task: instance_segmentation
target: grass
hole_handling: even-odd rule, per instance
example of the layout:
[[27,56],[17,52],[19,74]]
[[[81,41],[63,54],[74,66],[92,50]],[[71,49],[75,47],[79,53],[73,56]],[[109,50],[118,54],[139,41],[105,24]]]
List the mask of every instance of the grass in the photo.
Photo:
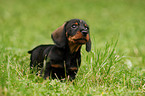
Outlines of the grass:
[[[91,1],[85,0],[46,0],[42,1],[38,0],[12,0],[1,0],[0,7],[0,65],[0,96],[37,96],[58,95],[62,96],[69,95],[81,96],[110,95],[136,95],[144,95],[145,93],[145,42],[144,44],[145,38],[145,17],[145,1],[141,0],[89,0]],[[79,18],[84,20],[90,25],[90,29],[92,44],[92,49],[90,53],[85,52],[85,46],[83,46],[82,51],[82,63],[76,78],[74,82],[61,82],[58,80],[45,80],[30,73],[29,66],[29,54],[26,52],[31,49],[40,44],[48,44],[53,43],[50,36],[53,31],[66,21],[73,18]]]

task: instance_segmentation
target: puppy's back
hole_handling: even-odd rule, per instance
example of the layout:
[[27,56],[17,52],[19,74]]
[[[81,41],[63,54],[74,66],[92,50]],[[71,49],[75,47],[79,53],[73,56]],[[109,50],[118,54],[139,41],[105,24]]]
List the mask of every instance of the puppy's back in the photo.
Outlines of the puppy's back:
[[29,51],[27,52],[30,54],[32,54],[34,52],[38,52],[42,50],[45,50],[47,47],[52,46],[54,45],[40,45],[36,47]]
[[44,55],[44,50],[50,47],[50,48],[55,45],[40,45],[38,46],[33,49],[27,52],[32,55],[30,57],[31,62],[30,63],[30,67],[35,67],[39,62],[42,67],[42,64],[41,64],[43,61],[45,56]]

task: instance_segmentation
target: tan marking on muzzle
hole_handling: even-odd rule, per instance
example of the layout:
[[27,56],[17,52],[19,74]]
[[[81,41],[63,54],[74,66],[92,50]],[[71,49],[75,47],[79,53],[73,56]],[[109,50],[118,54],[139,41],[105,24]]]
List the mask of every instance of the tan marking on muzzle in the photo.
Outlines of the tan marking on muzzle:
[[84,44],[89,41],[89,34],[88,34],[85,36],[84,37],[80,31],[78,31],[74,36],[70,36],[68,37],[68,41],[74,43],[80,43]]

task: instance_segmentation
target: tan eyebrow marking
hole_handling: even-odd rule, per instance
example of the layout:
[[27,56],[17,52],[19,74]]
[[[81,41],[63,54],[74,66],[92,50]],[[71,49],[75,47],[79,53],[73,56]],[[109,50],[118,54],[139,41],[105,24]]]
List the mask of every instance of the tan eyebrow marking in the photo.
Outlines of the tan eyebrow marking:
[[75,24],[78,25],[77,21]]

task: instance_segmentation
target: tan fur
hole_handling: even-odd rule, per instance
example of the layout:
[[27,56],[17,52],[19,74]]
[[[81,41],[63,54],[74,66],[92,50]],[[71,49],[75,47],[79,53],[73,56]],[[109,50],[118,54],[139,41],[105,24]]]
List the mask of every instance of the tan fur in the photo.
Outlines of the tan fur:
[[63,68],[63,66],[59,64],[51,64],[51,67],[56,68]]
[[73,67],[69,68],[70,70],[74,71],[78,69],[77,67]]

